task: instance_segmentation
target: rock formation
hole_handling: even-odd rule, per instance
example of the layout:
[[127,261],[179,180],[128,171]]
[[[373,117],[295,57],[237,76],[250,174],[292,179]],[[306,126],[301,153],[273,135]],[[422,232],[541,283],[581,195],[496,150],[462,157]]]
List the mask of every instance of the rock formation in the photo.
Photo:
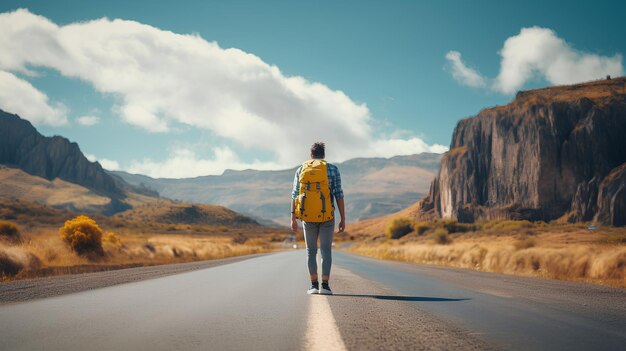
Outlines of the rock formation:
[[30,174],[51,180],[58,178],[83,186],[115,199],[123,197],[123,192],[110,175],[105,172],[99,163],[89,161],[80,150],[78,145],[60,136],[47,137],[43,136],[27,121],[22,119],[18,116],[0,110],[0,163],[19,168]]
[[515,219],[548,220],[562,218],[572,221],[596,221],[603,224],[625,225],[626,218],[626,77],[569,86],[553,87],[520,92],[510,104],[482,110],[477,116],[462,120],[456,126],[449,151],[442,159],[438,175],[431,185],[429,195],[420,202],[422,214],[433,210],[438,217],[468,221],[483,219]]

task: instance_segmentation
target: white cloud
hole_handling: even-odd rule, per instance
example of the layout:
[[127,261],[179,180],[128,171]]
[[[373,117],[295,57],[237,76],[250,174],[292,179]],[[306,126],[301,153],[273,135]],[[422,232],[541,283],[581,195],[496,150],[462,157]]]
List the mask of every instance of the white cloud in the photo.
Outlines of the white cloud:
[[84,156],[91,162],[99,162],[101,166],[105,169],[113,171],[119,170],[121,169],[119,164],[117,161],[104,158],[100,159],[95,156],[96,155],[90,154],[86,154],[85,152]]
[[85,115],[87,116],[81,116],[77,118],[77,122],[81,125],[86,126],[92,126],[98,123],[99,123],[99,118],[95,116],[89,115]]
[[[48,96],[38,90],[27,81],[22,79],[7,71],[0,70],[0,107],[7,112],[18,114],[22,117],[27,119],[36,125],[42,124],[54,126],[59,126],[67,123],[66,112],[66,108],[61,104],[50,105]],[[0,57],[11,56],[3,53]]]
[[[613,56],[602,56],[595,54],[578,51],[565,41],[557,36],[552,29],[538,27],[522,28],[519,34],[508,38],[499,52],[501,56],[500,71],[492,86],[494,90],[507,94],[513,93],[523,87],[526,82],[536,77],[542,78],[555,85],[570,84],[599,79],[603,78],[607,75],[618,76],[624,75],[624,70],[622,62],[622,55],[618,53]],[[455,60],[454,65],[458,65],[461,72],[467,67],[462,61],[460,55],[456,56],[456,52],[450,51],[446,57],[449,61]],[[479,72],[473,71],[469,74],[470,78],[474,72],[480,78]],[[463,83],[455,74],[453,69],[454,78]]]
[[429,145],[419,138],[414,137],[407,139],[387,139],[374,141],[371,146],[372,150],[368,150],[368,155],[375,157],[390,157],[398,155],[408,155],[426,152],[437,153],[442,153],[447,151],[448,147],[439,144]]
[[466,85],[472,87],[483,87],[486,85],[485,78],[482,76],[475,70],[467,66],[462,62],[461,55],[458,51],[449,51],[445,56],[448,61],[450,65],[451,72],[454,79],[461,84]]
[[218,147],[213,149],[213,158],[209,159],[201,159],[193,150],[184,148],[173,150],[165,161],[157,161],[147,158],[141,161],[133,161],[127,171],[133,173],[144,174],[156,178],[180,178],[193,177],[207,175],[217,175],[222,174],[224,170],[229,169],[237,170],[252,169],[260,170],[281,169],[286,169],[295,165],[289,165],[270,162],[265,162],[257,161],[249,163],[241,162],[237,155],[229,148],[225,147]]
[[95,155],[91,154],[84,153],[84,156],[91,162],[95,162],[97,161],[97,157]]
[[[412,153],[416,146],[438,149],[408,138],[404,143],[377,137],[373,127],[373,121],[367,105],[353,101],[344,93],[298,76],[286,76],[275,66],[266,63],[256,56],[234,48],[225,49],[196,35],[181,35],[133,21],[101,19],[59,26],[44,17],[35,15],[26,10],[18,10],[0,15],[0,52],[12,54],[0,56],[0,69],[15,71],[26,71],[28,67],[45,67],[54,69],[67,77],[80,79],[91,84],[99,92],[110,93],[119,98],[115,111],[127,122],[151,132],[166,132],[176,128],[177,123],[211,131],[217,135],[244,147],[271,153],[277,165],[295,164],[307,156],[311,143],[320,140],[326,141],[335,160],[339,161],[358,156],[371,156],[375,145],[387,143],[400,153]],[[212,172],[225,167],[216,165]]]
[[120,166],[118,162],[117,161],[103,158],[104,159],[99,159],[98,161],[104,169],[110,170],[113,171],[120,170]]
[[555,32],[546,28],[533,27],[521,29],[520,34],[507,39],[500,53],[502,57],[500,73],[495,81],[495,89],[507,93],[512,93],[519,89],[527,81],[535,75],[541,76],[553,84],[569,84],[603,78],[607,75],[619,76],[623,75],[622,56],[619,54],[609,57],[577,51],[562,39],[557,36]]

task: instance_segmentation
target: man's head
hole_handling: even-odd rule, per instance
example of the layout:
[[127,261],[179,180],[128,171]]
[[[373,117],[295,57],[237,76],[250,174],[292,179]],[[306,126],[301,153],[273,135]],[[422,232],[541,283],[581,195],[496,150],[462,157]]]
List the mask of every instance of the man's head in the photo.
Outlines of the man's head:
[[325,158],[325,144],[322,142],[317,142],[312,145],[310,150],[311,152],[311,158],[316,159],[321,159]]

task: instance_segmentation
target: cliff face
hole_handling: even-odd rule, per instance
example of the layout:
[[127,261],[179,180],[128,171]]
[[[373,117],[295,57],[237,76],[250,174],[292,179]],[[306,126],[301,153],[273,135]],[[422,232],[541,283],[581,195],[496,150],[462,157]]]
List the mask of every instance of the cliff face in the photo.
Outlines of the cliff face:
[[10,114],[0,110],[0,164],[5,164],[19,168],[30,174],[51,180],[58,178],[81,185],[116,199],[124,196],[123,192],[116,184],[112,177],[104,171],[99,163],[93,163],[86,159],[76,143],[72,143],[60,136],[44,137],[27,121],[16,115]]
[[439,217],[469,221],[481,219],[510,218],[540,220],[550,220],[564,216],[571,221],[595,220],[605,224],[624,225],[626,188],[626,78],[615,79],[571,86],[547,88],[518,93],[516,99],[510,104],[481,111],[477,116],[460,121],[455,128],[449,152],[443,156],[438,175],[431,185],[429,196],[421,202],[422,211],[433,210]]

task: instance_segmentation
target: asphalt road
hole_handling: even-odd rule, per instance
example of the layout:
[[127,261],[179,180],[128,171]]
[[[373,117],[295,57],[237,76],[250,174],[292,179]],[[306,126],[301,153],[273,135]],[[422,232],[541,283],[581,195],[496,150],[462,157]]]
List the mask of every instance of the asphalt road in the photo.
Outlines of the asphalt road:
[[[623,350],[626,343],[626,291],[580,283],[562,282],[376,260],[335,251],[332,284],[335,296],[310,296],[305,294],[308,284],[304,252],[300,250],[229,261],[214,266],[161,277],[81,291],[68,294],[0,305],[0,350],[298,350],[305,349],[394,350],[422,349],[429,350],[463,350],[504,349],[527,350]],[[30,284],[16,282],[0,287],[0,293],[23,290],[25,295],[43,283]],[[92,275],[70,279],[74,285],[93,280]],[[68,279],[59,277],[46,280],[49,288]]]

